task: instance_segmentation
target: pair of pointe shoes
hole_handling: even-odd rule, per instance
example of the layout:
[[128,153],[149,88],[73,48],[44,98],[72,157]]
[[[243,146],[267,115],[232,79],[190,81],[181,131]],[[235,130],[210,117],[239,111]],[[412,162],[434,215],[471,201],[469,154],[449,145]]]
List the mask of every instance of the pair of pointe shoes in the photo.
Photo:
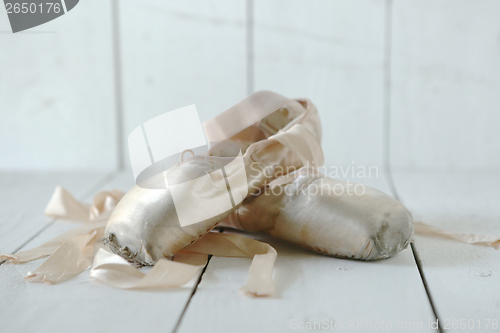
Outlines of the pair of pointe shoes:
[[[238,147],[243,154],[227,156],[223,148],[202,156],[193,156],[161,174],[155,176],[159,182],[168,178],[168,186],[163,189],[153,189],[135,185],[119,202],[110,218],[105,231],[105,241],[115,253],[138,265],[152,265],[161,258],[169,257],[206,234],[218,224],[253,232],[263,232],[306,248],[335,257],[368,260],[384,259],[394,255],[407,247],[413,232],[412,214],[397,200],[375,189],[345,182],[324,176],[319,170],[323,163],[323,155],[320,144],[321,136],[321,123],[315,106],[307,99],[292,100],[268,91],[261,91],[250,96],[230,109],[204,124],[205,134],[210,142],[229,143]],[[206,179],[203,184],[182,192],[175,186],[190,183],[196,180]],[[185,224],[186,219],[194,217],[202,222]],[[223,203],[230,193],[232,207]]]

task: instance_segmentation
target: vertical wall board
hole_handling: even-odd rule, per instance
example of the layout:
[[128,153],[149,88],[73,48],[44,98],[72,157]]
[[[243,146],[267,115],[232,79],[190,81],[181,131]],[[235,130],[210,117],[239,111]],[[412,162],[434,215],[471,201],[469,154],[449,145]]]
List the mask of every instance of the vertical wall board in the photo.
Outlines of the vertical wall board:
[[158,0],[136,1],[120,1],[120,16],[124,106],[124,136],[123,141],[126,159],[124,165],[129,166],[128,156],[127,139],[131,131],[145,121],[164,113],[191,104],[196,104],[201,121],[205,121],[225,110],[246,96],[245,48],[245,4],[244,0],[176,1],[162,1]]
[[436,1],[394,1],[392,29],[392,162],[394,168],[407,170],[426,169],[452,170],[493,169],[500,167],[500,138],[498,132],[500,119],[500,1]]
[[0,13],[0,170],[69,170],[84,169],[109,170],[116,166],[115,102],[114,104],[111,9],[110,1],[84,0],[68,13],[46,24],[15,34],[11,32],[6,12],[2,7]]
[[384,1],[289,1],[275,0],[271,1],[255,0],[255,88],[273,90],[289,97],[308,97],[315,103],[319,110],[323,125],[323,144],[327,165],[377,165],[381,163],[382,147],[383,101],[384,23]]

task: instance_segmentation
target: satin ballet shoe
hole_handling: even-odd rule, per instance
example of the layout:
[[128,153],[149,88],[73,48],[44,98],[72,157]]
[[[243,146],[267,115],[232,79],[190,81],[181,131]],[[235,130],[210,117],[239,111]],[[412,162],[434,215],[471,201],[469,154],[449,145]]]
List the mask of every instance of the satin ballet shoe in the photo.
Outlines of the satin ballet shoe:
[[[307,99],[292,100],[268,91],[255,93],[225,112],[203,124],[206,136],[211,145],[209,153],[190,157],[179,164],[161,173],[155,175],[128,191],[115,208],[106,226],[104,242],[108,244],[113,252],[138,265],[152,265],[159,259],[173,256],[177,251],[194,242],[212,229],[232,212],[244,199],[258,191],[275,178],[308,164],[320,166],[324,163],[320,144],[321,124],[315,106]],[[165,188],[148,187],[147,184],[157,184],[165,182]],[[238,148],[239,154],[234,153],[234,145]]]
[[273,180],[260,194],[249,197],[219,225],[254,232],[263,232],[277,238],[285,240],[311,250],[335,257],[363,260],[373,260],[389,258],[407,247],[413,234],[414,226],[412,214],[396,199],[375,189],[326,177],[314,168],[303,168]]

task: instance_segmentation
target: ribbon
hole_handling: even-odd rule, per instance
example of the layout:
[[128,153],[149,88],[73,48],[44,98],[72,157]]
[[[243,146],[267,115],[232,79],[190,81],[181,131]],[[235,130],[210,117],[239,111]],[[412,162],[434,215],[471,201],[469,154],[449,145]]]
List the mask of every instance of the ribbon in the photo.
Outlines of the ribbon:
[[209,233],[191,245],[175,254],[173,260],[163,259],[159,260],[149,273],[145,274],[121,257],[102,248],[95,253],[96,241],[102,238],[107,221],[112,211],[123,195],[119,190],[101,192],[94,196],[92,205],[87,205],[77,200],[61,187],[56,188],[45,210],[45,214],[50,217],[79,221],[82,225],[52,239],[36,248],[14,254],[0,254],[0,260],[5,259],[14,264],[23,263],[49,256],[47,260],[33,272],[29,272],[24,279],[29,282],[38,282],[52,284],[63,282],[79,274],[91,266],[90,277],[117,288],[126,289],[149,289],[181,287],[194,278],[207,263],[209,255],[229,257],[244,257],[253,258],[249,273],[248,283],[241,289],[244,294],[251,296],[271,296],[274,291],[272,273],[277,254],[276,250],[269,245],[249,238],[234,234]]
[[464,243],[475,245],[480,245],[492,247],[496,249],[500,249],[500,237],[493,236],[489,235],[484,235],[469,233],[462,233],[451,231],[446,230],[433,226],[420,222],[415,222],[415,234],[425,235],[430,236],[437,236],[455,240]]
[[[84,222],[81,226],[56,237],[36,248],[14,254],[0,254],[0,260],[5,259],[14,264],[23,263],[48,256],[47,260],[33,272],[29,272],[25,278],[26,281],[54,284],[65,281],[79,274],[91,266],[90,277],[117,288],[126,289],[149,289],[181,287],[198,275],[200,271],[207,263],[209,255],[224,257],[238,257],[253,258],[249,271],[248,283],[241,290],[243,294],[254,297],[263,296],[273,296],[274,286],[272,275],[277,253],[275,249],[268,244],[236,234],[210,232],[192,244],[175,254],[172,260],[160,259],[149,272],[145,274],[121,257],[102,248],[94,254],[97,241],[102,238],[107,221],[117,203],[124,194],[118,190],[100,192],[93,198],[93,205],[87,205],[78,201],[62,188],[57,186],[45,211],[47,216],[74,220]],[[449,231],[419,222],[415,222],[415,234],[432,235],[453,239],[465,243],[500,248],[500,238],[488,235],[481,235]]]

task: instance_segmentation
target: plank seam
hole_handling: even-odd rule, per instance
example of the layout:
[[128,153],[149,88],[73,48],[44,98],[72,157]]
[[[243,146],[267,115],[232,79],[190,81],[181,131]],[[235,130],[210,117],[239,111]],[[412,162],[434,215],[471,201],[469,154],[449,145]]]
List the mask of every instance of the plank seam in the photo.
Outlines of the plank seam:
[[120,36],[119,7],[118,0],[112,0],[111,18],[112,24],[112,44],[113,54],[114,76],[115,106],[115,128],[117,156],[117,168],[119,171],[124,170],[125,164],[123,137],[123,98],[122,75],[122,66]]
[[[207,262],[205,266],[201,272],[199,277],[187,302],[172,332],[173,333],[177,333],[183,318],[191,301],[195,294],[205,272],[208,267],[210,261],[213,255],[209,255]],[[223,233],[225,228],[217,226],[213,230],[220,232],[218,233]]]
[[[393,195],[398,201],[402,202],[401,198],[397,190],[395,182],[393,177],[391,163],[391,120],[392,80],[392,73],[391,69],[392,65],[392,21],[393,17],[392,12],[393,4],[393,0],[385,0],[385,7],[384,30],[384,98],[383,145],[383,166],[390,189]],[[441,333],[443,332],[439,319],[438,313],[434,303],[422,268],[422,264],[416,249],[416,245],[411,241],[410,247],[423,285],[434,316],[438,323],[437,330]]]
[[190,296],[187,301],[185,306],[172,332],[173,333],[177,333],[180,327],[182,320],[184,316],[187,311],[188,307],[198,288],[198,287],[202,280],[202,278],[207,268],[212,257],[212,255],[209,255],[208,258],[206,265],[205,265],[200,274],[194,287]]
[[437,320],[438,326],[437,330],[441,333],[443,333],[443,330],[441,326],[441,323],[438,318],[439,318],[437,311],[435,307],[434,302],[429,289],[422,267],[421,261],[415,246],[414,242],[411,242],[410,245],[420,276],[423,284],[433,312],[436,318],[435,319]]
[[[392,93],[391,78],[392,74],[391,70],[392,60],[391,56],[392,48],[392,0],[385,0],[384,35],[384,73],[383,78],[384,80],[383,85],[384,89],[383,104],[383,151],[383,166],[386,173],[390,176],[391,174],[391,146],[390,142],[391,138],[390,131],[391,133],[391,103]],[[394,184],[391,177],[389,177],[389,185],[397,199],[398,199]]]
[[[117,172],[113,171],[105,176],[92,186],[86,191],[84,193],[80,198],[84,200],[89,197],[103,186],[111,181],[117,176]],[[16,253],[28,244],[34,239],[40,235],[57,221],[57,219],[53,219],[49,220],[49,222],[23,243],[12,253]],[[0,265],[4,264],[7,261],[5,260],[1,262],[0,261]]]
[[247,80],[247,95],[253,94],[254,90],[254,0],[246,0],[246,58]]

